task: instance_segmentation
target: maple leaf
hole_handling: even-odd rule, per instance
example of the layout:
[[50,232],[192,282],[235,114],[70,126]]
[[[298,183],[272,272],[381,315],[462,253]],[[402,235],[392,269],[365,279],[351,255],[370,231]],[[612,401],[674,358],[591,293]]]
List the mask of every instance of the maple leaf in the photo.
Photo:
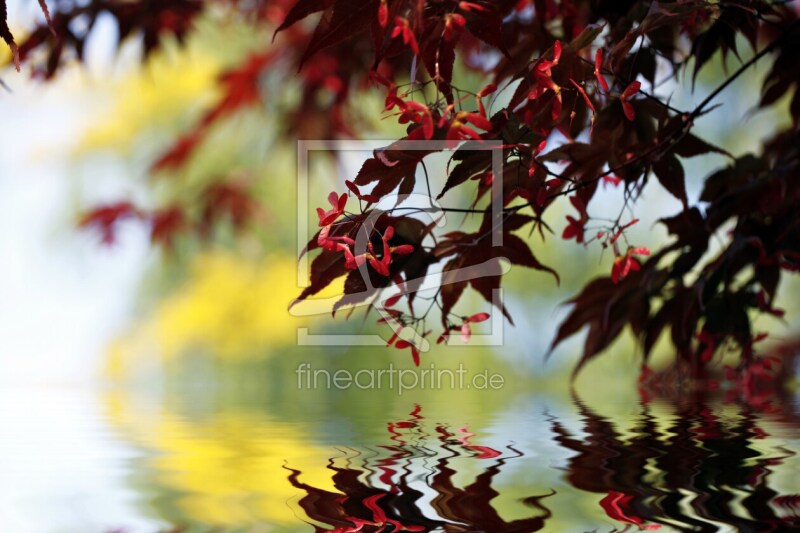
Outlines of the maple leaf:
[[665,189],[675,197],[681,201],[685,208],[688,207],[688,199],[685,184],[685,176],[682,164],[674,155],[670,154],[662,157],[653,164],[653,170],[658,180]]
[[279,29],[279,31],[287,28],[306,16],[318,11],[321,5],[324,10],[307,46],[298,63],[298,69],[302,67],[310,58],[320,51],[368,30],[378,11],[380,0],[338,0],[322,3],[317,0],[299,0]]
[[273,41],[279,32],[283,31],[292,26],[296,23],[314,13],[322,11],[328,8],[333,4],[334,0],[298,0],[289,11],[283,21],[274,32],[273,37]]
[[603,59],[603,53],[602,49],[597,49],[595,57],[594,74],[597,80],[600,87],[602,87],[603,91],[607,92],[609,91],[609,87],[607,82],[601,71],[602,67]]
[[380,151],[380,154],[365,161],[354,181],[355,185],[363,186],[375,183],[370,195],[377,199],[381,199],[399,188],[398,194],[402,196],[413,192],[416,181],[416,170],[423,158],[436,150],[403,150],[390,146]]
[[567,215],[568,224],[561,237],[566,240],[575,238],[577,243],[582,243],[584,240],[584,227],[589,218],[585,205],[581,199],[577,196],[570,197],[570,201],[574,207],[578,210],[579,218],[577,219],[571,216]]
[[243,185],[236,183],[216,183],[206,188],[202,196],[203,207],[201,215],[201,232],[207,236],[220,219],[229,219],[234,228],[238,230],[242,229],[245,223],[251,219],[258,209],[257,204]]
[[495,4],[479,4],[471,2],[460,2],[459,7],[462,11],[466,19],[466,27],[469,32],[482,41],[497,49],[507,57],[511,56],[503,40],[503,21],[501,13],[497,10]]
[[162,244],[167,250],[171,250],[174,246],[174,242],[179,233],[186,228],[187,224],[186,216],[183,210],[178,206],[173,206],[154,213],[151,218],[151,238],[152,242]]
[[276,54],[271,51],[267,53],[254,53],[247,57],[242,64],[224,72],[219,76],[219,83],[222,87],[223,94],[216,104],[206,111],[195,128],[182,136],[178,140],[172,147],[158,158],[151,168],[153,172],[178,169],[185,165],[188,160],[205,138],[214,123],[248,106],[252,106],[261,100],[261,89],[260,80],[263,70],[275,60]]
[[457,272],[487,268],[501,260],[509,261],[513,265],[522,266],[551,273],[559,282],[558,272],[538,261],[527,244],[520,238],[512,234],[503,225],[502,246],[493,246],[487,238],[498,222],[487,211],[478,232],[470,234],[457,232],[448,239],[440,242],[433,254],[442,257],[454,256],[444,267],[442,281],[442,308],[443,322],[446,328],[447,316],[468,285],[478,292],[487,302],[498,306],[509,321],[513,322],[504,305],[494,301],[494,290],[500,288],[502,275],[489,271],[484,275],[479,275],[463,281],[458,280]]
[[121,201],[93,209],[82,216],[78,224],[82,228],[94,228],[100,231],[103,244],[107,245],[111,245],[115,242],[117,225],[123,220],[139,218],[143,215],[130,201]]

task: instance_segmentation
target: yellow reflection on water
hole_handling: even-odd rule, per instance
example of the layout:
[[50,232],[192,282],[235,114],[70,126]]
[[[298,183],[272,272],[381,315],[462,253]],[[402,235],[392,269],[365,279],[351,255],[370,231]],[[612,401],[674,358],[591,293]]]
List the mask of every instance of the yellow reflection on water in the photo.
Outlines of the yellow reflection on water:
[[157,513],[176,524],[199,523],[221,527],[231,527],[256,523],[281,524],[298,523],[294,504],[303,494],[288,482],[284,465],[302,469],[304,481],[334,492],[329,472],[317,459],[329,455],[331,450],[311,444],[307,435],[296,427],[290,428],[265,416],[228,410],[217,413],[205,420],[183,418],[161,406],[153,409],[138,402],[135,395],[121,388],[107,393],[105,400],[109,421],[128,441],[152,454],[145,462],[146,473],[141,471],[147,486],[146,493],[155,493],[154,502],[158,502],[163,494],[178,494],[169,504],[162,507],[157,503]]

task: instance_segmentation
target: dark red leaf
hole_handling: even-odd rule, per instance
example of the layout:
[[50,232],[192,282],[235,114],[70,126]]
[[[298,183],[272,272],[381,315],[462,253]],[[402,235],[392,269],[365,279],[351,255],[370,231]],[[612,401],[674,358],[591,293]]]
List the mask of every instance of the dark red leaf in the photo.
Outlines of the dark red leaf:
[[379,0],[335,0],[332,6],[324,12],[299,63],[300,68],[304,65],[308,59],[321,50],[368,30],[378,8]]
[[680,162],[675,156],[670,154],[662,157],[653,164],[653,170],[658,180],[664,188],[683,203],[684,207],[687,207],[688,202],[685,184],[685,180],[684,169]]

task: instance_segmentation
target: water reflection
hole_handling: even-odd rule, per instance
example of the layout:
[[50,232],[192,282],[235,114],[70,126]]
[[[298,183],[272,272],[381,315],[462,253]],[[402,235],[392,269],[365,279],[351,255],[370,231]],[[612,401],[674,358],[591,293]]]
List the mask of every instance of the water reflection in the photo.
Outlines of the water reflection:
[[[634,405],[599,405],[574,398],[568,403],[541,397],[518,398],[508,409],[483,418],[461,413],[454,406],[411,405],[404,416],[358,419],[357,413],[331,413],[323,432],[316,419],[280,419],[280,410],[271,405],[268,413],[234,413],[219,405],[212,414],[186,416],[163,411],[144,417],[156,426],[134,427],[130,409],[119,403],[116,417],[125,436],[150,452],[136,466],[136,482],[152,513],[165,522],[194,531],[249,531],[267,525],[276,531],[387,532],[399,531],[428,532],[636,531],[640,530],[778,532],[800,529],[798,485],[798,424],[788,411],[760,413],[743,403],[724,404],[707,398],[693,398],[678,402],[653,401]],[[462,416],[480,418],[468,426]]]
[[[293,486],[305,492],[299,503],[309,518],[334,528],[315,526],[317,531],[355,532],[360,531],[406,531],[423,532],[432,531],[462,532],[475,531],[529,532],[541,530],[551,513],[540,501],[549,495],[533,495],[524,499],[524,503],[532,508],[537,516],[506,522],[490,503],[498,494],[491,484],[506,463],[522,456],[521,452],[509,444],[504,451],[472,444],[469,439],[475,435],[463,427],[454,432],[439,423],[434,425],[432,434],[428,432],[420,406],[416,406],[406,420],[388,423],[387,428],[392,443],[377,446],[389,452],[388,457],[364,459],[358,467],[350,459],[344,467],[336,466],[332,459],[329,465],[337,492],[327,491],[299,481],[301,471],[290,469],[289,479]],[[450,460],[464,455],[470,456],[477,460],[488,460],[486,468],[462,489],[453,480],[457,472]],[[414,488],[413,481],[421,478],[432,492],[425,493]],[[435,516],[426,515],[424,508],[433,508]]]
[[646,521],[671,526],[678,530],[715,531],[733,528],[737,531],[789,531],[800,524],[796,516],[780,516],[774,507],[784,498],[769,485],[771,473],[796,453],[778,448],[778,455],[765,455],[754,443],[769,436],[759,425],[757,415],[744,407],[733,420],[718,416],[703,400],[680,403],[666,424],[659,424],[646,403],[626,439],[610,420],[598,415],[581,401],[575,400],[582,419],[585,437],[577,438],[556,419],[552,419],[552,429],[559,444],[577,454],[570,459],[566,474],[571,487],[585,491],[608,495],[600,502],[608,515],[618,521],[640,526]]
[[[572,489],[604,495],[598,504],[623,529],[670,529],[690,531],[790,531],[800,526],[795,512],[798,496],[780,494],[769,485],[771,472],[795,453],[785,449],[783,455],[765,455],[753,442],[770,436],[758,424],[757,415],[744,409],[732,420],[716,416],[707,404],[691,402],[679,405],[666,424],[658,422],[646,404],[625,436],[614,424],[578,400],[574,401],[582,420],[580,439],[555,417],[549,417],[555,442],[576,454],[570,459],[564,473]],[[389,458],[363,458],[358,468],[351,459],[345,468],[329,464],[338,493],[321,490],[299,481],[301,471],[291,469],[291,484],[307,493],[299,502],[309,518],[335,528],[317,527],[317,531],[382,531],[390,525],[389,531],[480,531],[525,532],[542,530],[552,515],[543,499],[556,493],[529,496],[523,501],[537,511],[536,516],[509,522],[502,519],[490,503],[499,494],[491,483],[503,467],[525,454],[510,444],[503,451],[471,444],[465,427],[458,430],[461,436],[442,425],[433,425],[436,446],[430,445],[430,436],[418,407],[407,421],[388,423],[393,445],[380,446],[392,452]],[[457,471],[450,465],[452,459],[462,455],[488,460],[484,470],[462,489],[452,482]],[[423,466],[425,483],[436,494],[428,500],[429,506],[418,505],[424,494],[410,486],[407,480],[415,474],[415,459],[433,458]],[[422,509],[428,507],[437,513],[435,518],[428,518]]]

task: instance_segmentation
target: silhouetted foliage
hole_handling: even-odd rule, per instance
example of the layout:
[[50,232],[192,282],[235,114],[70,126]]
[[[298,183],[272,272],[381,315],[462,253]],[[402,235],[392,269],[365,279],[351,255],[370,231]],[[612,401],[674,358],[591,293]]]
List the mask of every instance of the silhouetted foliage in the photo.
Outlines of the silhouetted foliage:
[[[141,34],[145,56],[167,35],[183,39],[202,10],[215,3],[275,30],[274,41],[220,77],[221,98],[152,165],[153,173],[168,173],[184,166],[217,120],[268,99],[261,81],[275,70],[294,73],[300,91],[296,106],[281,119],[288,138],[336,139],[358,136],[360,111],[352,102],[364,91],[383,91],[387,114],[408,127],[403,141],[431,141],[427,150],[408,149],[401,142],[376,151],[349,184],[349,197],[333,193],[332,211],[320,210],[320,228],[307,249],[322,248],[312,263],[310,285],[299,297],[310,298],[338,278],[345,277],[345,295],[338,307],[370,300],[395,332],[395,347],[410,348],[417,364],[427,340],[426,320],[432,307],[441,309],[444,341],[453,330],[468,338],[470,318],[452,313],[468,286],[512,319],[493,293],[501,286],[500,259],[558,276],[559,265],[545,265],[536,259],[536,240],[520,233],[559,234],[563,239],[614,251],[609,276],[592,280],[572,301],[572,310],[556,334],[553,345],[588,329],[579,368],[610,346],[627,327],[639,338],[646,360],[658,338],[668,331],[679,362],[698,376],[715,355],[732,348],[740,353],[743,368],[753,361],[758,336],[751,324],[757,313],[783,314],[773,305],[782,277],[800,269],[800,221],[796,207],[800,198],[800,97],[798,92],[800,31],[796,10],[788,4],[758,0],[650,2],[567,0],[278,0],[274,2],[129,1],[93,0],[83,3],[57,2],[50,27],[45,22],[20,42],[18,59],[31,62],[33,72],[49,78],[59,70],[67,50],[80,60],[86,38],[100,13],[108,13],[118,22],[120,39]],[[773,107],[790,95],[791,126],[766,139],[760,152],[735,157],[691,132],[697,121],[712,115],[720,94],[763,58],[774,58],[763,84],[760,108]],[[201,215],[175,203],[150,214],[123,202],[86,215],[83,225],[98,225],[109,243],[118,220],[132,215],[150,222],[154,242],[172,243],[172,234],[197,229],[202,236],[221,213],[242,229],[254,211],[240,188],[223,186],[203,196]],[[661,219],[672,240],[659,250],[627,241],[626,230],[637,221],[630,213],[652,179],[682,203],[682,209]],[[478,228],[438,235],[436,224],[424,224],[414,216],[426,210],[403,207],[403,197],[422,187],[421,174],[431,195],[447,201],[455,188],[474,191],[471,205],[430,210],[477,214]],[[739,62],[694,109],[678,109],[655,93],[667,81],[690,86],[716,53]],[[706,178],[699,203],[687,197],[684,159],[722,153],[729,161]],[[592,218],[593,199],[600,183],[617,188],[624,207],[613,221]],[[426,173],[426,157],[453,148],[446,180],[435,184]],[[412,299],[425,277],[438,277],[440,289],[425,312]],[[456,68],[466,68],[483,77],[482,87],[457,87]],[[572,207],[565,224],[545,219],[552,205],[567,200]],[[13,47],[17,47],[3,20],[0,35]],[[398,290],[401,296],[380,300],[382,290]],[[89,21],[79,34],[72,23],[80,17]],[[492,165],[492,151],[500,152],[501,168]],[[743,57],[742,43],[754,50],[748,60]],[[720,249],[710,247],[712,239],[724,242]],[[487,244],[496,235],[503,246]],[[408,310],[396,307],[405,296]]]

